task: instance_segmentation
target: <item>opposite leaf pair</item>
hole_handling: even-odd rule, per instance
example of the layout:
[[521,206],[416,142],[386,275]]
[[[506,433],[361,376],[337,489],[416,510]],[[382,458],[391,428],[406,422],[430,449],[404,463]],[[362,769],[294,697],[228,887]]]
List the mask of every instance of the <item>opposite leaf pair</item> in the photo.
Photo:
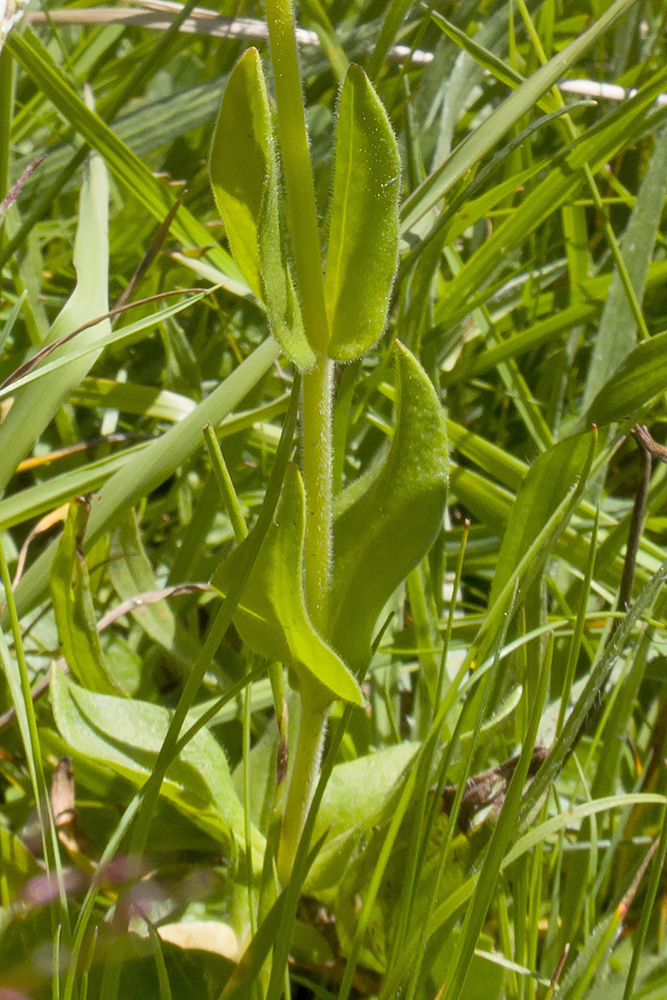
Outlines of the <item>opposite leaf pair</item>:
[[301,238],[292,219],[287,226],[281,210],[281,188],[272,115],[258,50],[249,49],[236,65],[227,84],[215,130],[210,161],[211,182],[235,260],[255,295],[265,304],[271,332],[287,356],[302,370],[311,369],[319,352],[336,361],[350,361],[363,355],[382,334],[397,261],[400,163],[396,140],[384,109],[363,69],[351,64],[346,75],[339,102],[334,174],[324,286],[327,330],[306,331],[292,275],[286,230],[293,246]]

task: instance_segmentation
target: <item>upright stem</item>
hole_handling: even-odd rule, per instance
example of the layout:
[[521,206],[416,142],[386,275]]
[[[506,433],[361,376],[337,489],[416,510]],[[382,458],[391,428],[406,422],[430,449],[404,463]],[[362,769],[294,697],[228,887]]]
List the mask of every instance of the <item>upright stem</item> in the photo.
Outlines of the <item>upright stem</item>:
[[[304,378],[303,427],[303,466],[306,495],[305,578],[306,601],[311,620],[320,633],[326,636],[328,625],[329,595],[332,565],[332,364],[326,357],[320,356],[316,365]],[[301,707],[298,739],[282,827],[278,863],[278,875],[283,886],[289,880],[299,842],[319,772],[322,745],[324,740],[329,703],[318,681],[302,681],[300,692]]]
[[311,346],[318,351],[325,352],[329,339],[328,324],[325,303],[315,193],[305,120],[305,115],[297,55],[294,14],[291,0],[267,0],[266,6],[278,112],[278,126],[292,237],[292,246],[300,304],[306,333]]
[[[297,287],[305,331],[310,344],[319,355],[315,367],[304,377],[303,400],[303,467],[306,498],[306,524],[304,562],[306,606],[315,628],[327,638],[329,594],[332,571],[332,364],[325,354],[329,340],[316,204],[296,46],[293,0],[267,0],[266,8],[277,102],[279,134]],[[278,860],[279,877],[284,886],[289,879],[319,770],[329,702],[324,687],[314,680],[301,684],[301,714],[298,740],[282,828]]]
[[9,170],[11,125],[13,109],[13,58],[5,47],[0,53],[0,202],[5,197],[9,189]]
[[326,637],[328,629],[329,596],[332,567],[332,363],[326,356],[320,356],[314,368],[303,379],[303,468],[306,497],[305,578],[306,601],[309,614],[317,630]]
[[319,773],[328,709],[322,707],[321,696],[313,684],[307,687],[303,686],[300,693],[301,708],[296,753],[282,825],[277,864],[278,876],[283,887],[288,882],[291,875],[297,850]]

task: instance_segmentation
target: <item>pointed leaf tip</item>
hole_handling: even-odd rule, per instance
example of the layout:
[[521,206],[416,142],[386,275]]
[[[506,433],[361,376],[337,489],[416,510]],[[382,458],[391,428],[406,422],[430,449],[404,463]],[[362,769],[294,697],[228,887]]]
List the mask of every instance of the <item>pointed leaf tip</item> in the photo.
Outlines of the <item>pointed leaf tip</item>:
[[210,179],[217,205],[223,219],[234,259],[256,296],[265,304],[270,330],[285,354],[304,371],[313,365],[315,357],[306,337],[285,247],[285,236],[280,218],[279,175],[274,145],[273,126],[261,59],[257,50],[252,48],[245,52],[232,71],[224,93],[214,133],[209,162]]
[[386,112],[369,79],[361,68],[353,64],[348,68],[339,102],[331,217],[325,277],[325,298],[331,333],[327,354],[336,361],[350,361],[363,355],[382,334],[397,263],[399,222],[398,207],[401,167],[396,140]]
[[396,341],[397,401],[397,422],[390,449],[383,464],[352,484],[338,498],[334,534],[334,580],[331,604],[335,617],[332,628],[333,644],[353,670],[361,669],[369,660],[373,632],[379,614],[395,589],[427,553],[442,523],[447,494],[448,456],[445,415],[432,384],[416,358],[401,344]]

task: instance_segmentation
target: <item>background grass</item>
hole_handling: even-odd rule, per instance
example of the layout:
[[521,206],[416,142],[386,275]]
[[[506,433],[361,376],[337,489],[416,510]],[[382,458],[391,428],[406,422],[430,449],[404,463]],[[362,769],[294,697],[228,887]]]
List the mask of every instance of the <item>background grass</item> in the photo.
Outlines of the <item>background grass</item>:
[[[390,347],[396,336],[420,358],[446,406],[452,463],[447,521],[431,552],[390,601],[364,688],[369,710],[334,709],[320,781],[292,880],[280,896],[264,863],[285,794],[275,764],[298,709],[283,705],[283,677],[248,654],[229,625],[239,592],[220,603],[205,585],[236,536],[218,487],[219,460],[204,447],[203,424],[216,430],[243,520],[268,526],[292,446],[297,401],[292,372],[267,337],[265,318],[227,252],[207,179],[207,157],[224,80],[252,40],[270,65],[260,6],[205,11],[70,6],[29,10],[0,53],[0,196],[25,181],[2,208],[1,379],[0,518],[6,606],[3,610],[0,784],[0,989],[31,997],[315,997],[656,998],[665,997],[665,639],[666,477],[659,450],[653,466],[631,597],[616,614],[636,496],[647,469],[630,431],[638,421],[664,440],[667,324],[664,202],[667,190],[665,7],[663,2],[445,3],[433,11],[400,2],[334,0],[300,7],[302,73],[320,223],[326,230],[337,90],[349,60],[364,64],[386,106],[403,156],[402,244],[387,333],[369,356],[338,371],[334,427],[337,490],[371,468],[391,433],[395,387]],[[514,783],[492,774],[495,806],[466,820],[465,779],[518,755]],[[82,566],[76,544],[57,546],[65,503],[93,491]],[[65,753],[72,759],[78,812],[44,802],[55,764]],[[573,79],[638,90],[621,101],[570,94]],[[17,368],[38,349],[84,327],[30,371]],[[132,280],[130,311],[110,312]],[[69,678],[61,668],[70,626]],[[190,926],[190,947],[172,943]]]

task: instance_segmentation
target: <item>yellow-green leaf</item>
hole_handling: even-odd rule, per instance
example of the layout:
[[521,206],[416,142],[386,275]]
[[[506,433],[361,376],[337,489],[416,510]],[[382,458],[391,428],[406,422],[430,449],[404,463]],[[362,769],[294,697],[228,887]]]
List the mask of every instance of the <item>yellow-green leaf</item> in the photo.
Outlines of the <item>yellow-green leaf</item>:
[[442,523],[447,494],[448,458],[445,416],[432,384],[416,359],[403,345],[396,343],[397,386],[397,422],[391,447],[384,464],[353,484],[339,496],[334,531],[334,579],[331,603],[333,644],[354,670],[368,662],[373,631],[378,615],[394,590],[427,553]]
[[[295,465],[290,464],[287,468],[280,500],[272,524],[268,530],[233,619],[240,634],[250,648],[270,660],[277,660],[293,668],[298,679],[317,680],[323,688],[322,703],[338,698],[362,705],[363,699],[358,683],[340,658],[315,630],[307,614],[303,589],[303,550],[305,530],[305,497],[300,475]],[[247,538],[231,554],[215,573],[211,582],[221,593],[226,594],[242,560]]]
[[232,72],[223,96],[214,134],[209,163],[210,177],[215,199],[223,219],[234,259],[257,297],[265,303],[271,332],[285,353],[302,369],[310,368],[316,359],[306,337],[285,247],[285,238],[280,216],[279,181],[270,108],[260,56],[252,47],[241,58]]
[[83,686],[92,691],[118,694],[120,689],[113,679],[104,660],[98,634],[86,563],[83,551],[83,539],[90,512],[90,503],[86,498],[78,497],[70,503],[63,533],[52,564],[50,577],[53,605],[62,652],[72,673]]

